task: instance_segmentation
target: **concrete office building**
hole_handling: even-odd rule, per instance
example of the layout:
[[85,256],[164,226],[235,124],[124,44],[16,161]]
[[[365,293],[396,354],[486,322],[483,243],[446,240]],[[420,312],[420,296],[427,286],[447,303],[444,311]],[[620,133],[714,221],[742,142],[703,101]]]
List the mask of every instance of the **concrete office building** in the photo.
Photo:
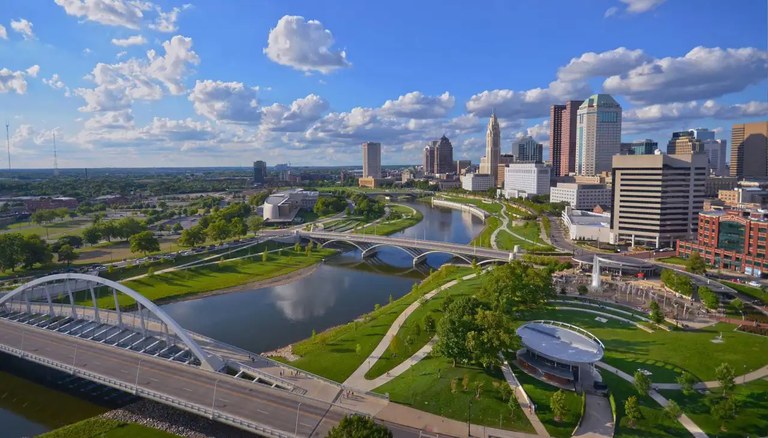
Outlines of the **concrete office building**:
[[499,156],[499,161],[497,175],[495,183],[495,187],[504,187],[505,172],[505,168],[511,163],[515,161],[515,156],[511,154],[503,154]]
[[658,147],[658,143],[650,139],[644,139],[642,140],[637,140],[633,142],[629,143],[621,143],[620,150],[620,154],[625,155],[644,155],[653,154]]
[[722,139],[718,139],[716,140],[703,140],[703,151],[707,154],[710,174],[717,176],[727,176],[727,165],[726,161],[727,157],[727,141]]
[[612,228],[612,243],[627,241],[633,245],[643,245],[655,247],[672,246],[676,239],[689,239],[696,235],[697,227],[697,215],[702,210],[705,193],[707,159],[705,154],[666,155],[660,152],[653,155],[616,155],[613,159],[612,185],[613,189]]
[[543,162],[543,145],[537,142],[530,136],[526,136],[513,142],[513,156],[515,157],[515,161],[522,162]]
[[580,175],[594,175],[611,170],[611,161],[613,156],[620,153],[622,110],[621,106],[608,94],[595,94],[582,103],[577,112],[576,161],[576,173]]
[[612,189],[602,184],[559,183],[557,186],[550,189],[550,202],[565,202],[573,208],[579,210],[592,210],[597,204],[609,209],[612,204]]
[[457,160],[456,163],[456,174],[459,175],[466,173],[470,169],[472,165],[471,160]]
[[373,179],[381,178],[381,144],[376,142],[366,142],[362,144],[363,154],[363,178],[375,178]]
[[449,139],[444,134],[436,145],[435,156],[435,167],[434,174],[451,174],[455,172],[455,164],[453,158],[453,147]]
[[313,209],[319,197],[318,191],[307,191],[300,189],[286,191],[272,194],[267,198],[262,206],[262,214],[265,221],[275,223],[293,222],[299,210],[303,208],[309,210]]
[[768,121],[741,124],[735,124],[732,128],[730,170],[730,176],[734,176],[739,178],[760,177],[764,177],[768,176]]
[[553,175],[557,177],[566,176],[570,173],[575,172],[576,137],[577,127],[577,113],[580,106],[583,102],[582,100],[572,100],[563,105],[553,105],[550,109],[550,157]]
[[480,173],[491,175],[491,181],[497,181],[498,173],[499,158],[501,154],[500,149],[501,139],[499,123],[494,111],[488,122],[486,137],[486,151],[485,160],[481,160]]
[[437,146],[439,142],[438,140],[430,141],[424,149],[423,170],[426,175],[431,175],[437,173],[435,172],[436,156]]
[[505,169],[504,192],[505,197],[510,198],[522,197],[527,198],[536,195],[545,195],[550,193],[550,182],[551,168],[541,163],[524,163],[512,162]]
[[585,240],[596,241],[606,243],[610,242],[611,230],[611,217],[610,213],[597,213],[575,209],[567,206],[564,210],[561,217],[571,240]]
[[730,190],[734,189],[737,185],[737,177],[719,176],[713,176],[709,175],[706,180],[705,196],[709,198],[717,197],[720,191],[726,190]]
[[492,187],[491,180],[491,176],[486,174],[473,173],[469,173],[460,177],[463,189],[469,191],[486,191]]
[[682,131],[678,132],[673,132],[672,137],[668,143],[667,148],[667,154],[671,155],[682,154],[700,153],[704,151],[703,145],[703,141],[696,139],[692,131]]
[[253,184],[262,184],[266,181],[267,175],[267,166],[265,161],[258,160],[253,163]]

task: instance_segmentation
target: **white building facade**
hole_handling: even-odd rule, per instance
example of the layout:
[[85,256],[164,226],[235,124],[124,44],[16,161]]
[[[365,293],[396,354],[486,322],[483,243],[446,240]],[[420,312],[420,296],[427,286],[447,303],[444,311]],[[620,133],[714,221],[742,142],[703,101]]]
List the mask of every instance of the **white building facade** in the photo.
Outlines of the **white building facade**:
[[561,217],[565,226],[569,232],[570,240],[584,240],[608,243],[611,238],[611,217],[610,213],[596,213],[574,209],[570,207],[566,207],[563,212]]
[[492,187],[491,180],[491,176],[487,174],[470,173],[460,176],[461,184],[463,189],[469,191],[486,191]]
[[609,94],[594,94],[582,103],[577,113],[576,152],[576,174],[590,176],[610,171],[612,164],[612,157],[621,152],[621,138],[622,108]]
[[527,198],[534,195],[545,195],[550,193],[550,182],[551,168],[545,164],[539,163],[521,163],[515,162],[510,164],[505,168],[504,191],[505,197],[510,198],[522,197]]
[[612,189],[602,184],[559,183],[557,186],[550,189],[550,202],[563,202],[569,204],[573,209],[582,210],[592,210],[597,204],[610,209],[612,202]]

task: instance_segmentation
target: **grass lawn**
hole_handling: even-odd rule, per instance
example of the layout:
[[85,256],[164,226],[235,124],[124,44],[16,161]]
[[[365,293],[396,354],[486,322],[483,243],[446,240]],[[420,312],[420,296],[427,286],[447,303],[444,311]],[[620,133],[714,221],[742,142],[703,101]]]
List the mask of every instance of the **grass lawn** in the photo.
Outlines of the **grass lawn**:
[[[632,384],[605,370],[600,370],[603,381],[609,388],[615,399],[617,412],[614,437],[619,438],[671,437],[691,437],[689,433],[676,419],[672,419],[665,414],[664,408],[657,403],[647,395],[640,396]],[[630,427],[628,420],[625,415],[624,407],[628,396],[637,396],[642,417],[634,427]]]
[[657,261],[665,263],[677,265],[684,266],[687,264],[687,260],[679,257],[673,256],[671,257],[666,257],[657,259]]
[[[123,283],[153,301],[185,296],[232,287],[282,275],[310,266],[336,252],[328,249],[315,250],[308,256],[302,251],[295,253],[292,248],[283,249],[283,255],[270,254],[268,262],[262,262],[259,255],[251,259],[245,259],[156,275]],[[105,290],[106,294],[98,298],[99,306],[105,308],[114,308],[113,297]],[[134,305],[135,301],[126,295],[118,295],[121,307]],[[78,299],[86,303],[90,300],[84,294],[79,294]]]
[[373,226],[369,226],[360,230],[359,233],[362,234],[390,235],[408,228],[417,224],[423,219],[422,213],[416,210],[406,206],[395,204],[390,204],[389,206],[390,210],[401,214],[403,218],[392,220],[384,221]]
[[427,315],[431,315],[437,325],[443,315],[443,306],[448,296],[455,298],[474,295],[480,288],[482,284],[482,278],[474,278],[469,280],[462,280],[456,285],[441,292],[415,310],[405,321],[398,332],[398,338],[400,342],[397,356],[393,356],[393,350],[389,347],[364,376],[369,379],[374,379],[392,369],[414,354],[425,345],[435,335],[424,330],[423,320]]
[[522,209],[518,207],[508,203],[507,202],[506,207],[507,213],[518,217],[525,217],[530,216],[530,213],[529,213]]
[[[143,256],[143,254],[130,252],[130,245],[128,241],[114,241],[112,242],[104,242],[91,246],[83,246],[79,251],[79,257],[75,262],[79,264],[102,263],[106,263],[135,258]],[[160,246],[161,250],[152,254],[158,254],[181,250],[182,248],[177,244],[178,236],[171,237],[163,237],[159,239]]]
[[[432,357],[428,356],[401,375],[374,391],[381,393],[388,393],[392,401],[411,406],[417,409],[460,421],[468,421],[471,402],[471,423],[495,427],[501,427],[505,429],[533,433],[534,429],[520,408],[514,411],[510,409],[506,402],[502,401],[497,386],[507,384],[500,370],[496,369],[489,371],[475,367],[452,366],[451,361],[442,357]],[[456,393],[451,392],[451,379],[456,379]],[[468,382],[468,390],[464,392],[462,382],[466,375]],[[482,385],[479,399],[476,398],[476,387],[478,383]]]
[[546,252],[554,250],[552,246],[544,244],[540,244],[534,245],[511,234],[505,230],[502,230],[497,236],[497,244],[500,249],[513,250],[516,245],[518,245],[526,251],[532,251]]
[[75,217],[77,218],[67,219],[41,225],[38,225],[32,222],[19,222],[8,225],[4,227],[0,227],[0,233],[6,233],[15,232],[24,235],[36,234],[45,239],[49,239],[54,240],[61,236],[68,235],[80,235],[83,229],[92,224],[92,219],[87,217]]
[[500,203],[487,201],[485,203],[483,199],[470,198],[466,197],[448,196],[443,196],[444,199],[454,202],[463,204],[467,204],[475,206],[492,214],[498,214],[502,211],[502,206]]
[[530,376],[518,368],[513,366],[513,370],[519,381],[531,400],[536,405],[536,413],[552,437],[563,438],[570,437],[574,429],[580,420],[581,412],[582,398],[573,391],[563,391],[566,395],[566,403],[567,412],[564,418],[556,422],[553,413],[550,407],[550,401],[552,396],[557,390],[557,388],[534,378]]
[[[639,367],[652,372],[651,379],[656,383],[674,383],[676,378],[683,370],[687,370],[702,381],[715,380],[714,370],[721,362],[728,362],[736,368],[739,374],[757,369],[768,363],[768,338],[735,331],[733,325],[721,323],[701,330],[689,331],[675,330],[670,332],[659,330],[652,333],[648,333],[629,324],[609,319],[605,324],[596,320],[597,315],[575,311],[561,310],[542,310],[522,315],[521,320],[542,319],[553,319],[574,324],[589,331],[599,338],[606,346],[604,361],[632,375]],[[711,342],[722,333],[723,343]]]
[[485,222],[485,226],[481,232],[481,233],[476,236],[470,243],[478,246],[490,248],[492,247],[490,240],[491,236],[496,229],[501,225],[501,220],[496,217],[488,217]]
[[460,268],[453,266],[445,266],[414,287],[412,291],[389,304],[384,305],[355,321],[329,329],[312,337],[293,344],[293,353],[302,357],[290,364],[338,382],[343,382],[358,368],[371,353],[400,313],[425,293],[455,278],[466,275],[472,270],[465,268]]
[[723,281],[722,283],[744,294],[754,298],[760,300],[764,303],[768,304],[768,292],[763,292],[762,289],[738,283]]
[[751,436],[762,436],[768,433],[768,378],[744,384],[737,384],[734,392],[737,408],[737,416],[726,423],[726,432],[720,429],[721,423],[710,414],[710,403],[719,397],[719,392],[703,395],[697,393],[687,396],[680,391],[662,391],[665,397],[675,400],[689,417],[710,436],[733,438]]
[[95,417],[63,427],[41,435],[44,438],[154,438],[166,438],[175,437],[177,436],[157,429],[151,428],[136,424]]

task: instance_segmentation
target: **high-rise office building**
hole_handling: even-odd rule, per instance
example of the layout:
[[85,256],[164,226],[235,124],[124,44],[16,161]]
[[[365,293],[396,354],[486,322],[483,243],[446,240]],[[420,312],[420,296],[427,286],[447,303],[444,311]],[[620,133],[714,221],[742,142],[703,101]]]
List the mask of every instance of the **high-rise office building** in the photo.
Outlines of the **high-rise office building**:
[[613,156],[620,153],[622,110],[621,106],[608,94],[594,94],[580,105],[577,114],[576,152],[576,173],[580,175],[593,176],[611,170],[611,161]]
[[726,157],[727,159],[727,141],[722,139],[715,140],[703,140],[703,151],[708,155],[709,167],[710,172],[716,176],[726,176],[727,170]]
[[735,176],[740,178],[751,177],[764,177],[768,176],[768,121],[732,125],[732,131],[730,169],[730,176]]
[[455,171],[453,156],[453,147],[449,139],[444,134],[437,144],[435,154],[435,174],[449,174]]
[[696,139],[693,131],[681,131],[679,132],[673,132],[672,137],[668,143],[667,148],[667,154],[671,155],[682,154],[699,153],[704,152],[703,141]]
[[381,144],[376,142],[366,142],[362,144],[363,154],[363,178],[375,178],[373,179],[381,178]]
[[550,159],[552,163],[552,172],[554,176],[565,176],[575,171],[576,134],[577,130],[577,116],[578,110],[583,101],[581,100],[572,100],[563,105],[553,105],[550,109]]
[[537,142],[531,136],[527,136],[517,140],[513,144],[513,154],[517,162],[543,162],[543,145]]
[[633,142],[629,143],[621,143],[620,150],[621,155],[644,155],[653,154],[658,147],[658,143],[650,139],[644,139],[642,140],[637,140]]
[[498,170],[499,158],[501,154],[500,147],[501,140],[500,129],[498,121],[494,111],[491,116],[488,123],[486,135],[486,151],[485,160],[481,161],[480,173],[491,175],[491,181],[493,182],[497,181],[498,175]]
[[427,174],[434,174],[435,172],[436,154],[437,146],[440,141],[434,140],[430,141],[424,149],[424,161],[423,159],[424,173]]
[[618,155],[613,157],[612,181],[613,193],[613,204],[611,222],[612,243],[629,240],[633,245],[640,244],[656,247],[663,246],[673,246],[675,239],[689,239],[696,235],[698,222],[697,215],[702,209],[705,196],[707,167],[707,158],[705,154],[668,155],[660,152],[651,155]]
[[262,184],[266,181],[267,173],[267,166],[265,161],[258,160],[253,163],[253,182],[256,184]]

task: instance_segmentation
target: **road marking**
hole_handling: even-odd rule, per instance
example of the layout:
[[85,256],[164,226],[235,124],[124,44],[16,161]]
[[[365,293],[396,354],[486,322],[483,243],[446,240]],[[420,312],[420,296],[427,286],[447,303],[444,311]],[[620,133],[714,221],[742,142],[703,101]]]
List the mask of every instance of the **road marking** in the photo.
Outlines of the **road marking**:
[[159,379],[151,377],[149,377],[149,380],[153,381],[157,381],[155,382],[159,381]]
[[124,373],[129,373],[129,371],[124,369],[120,369],[121,372]]
[[230,400],[222,398],[219,398],[220,401],[226,403],[230,403]]
[[312,424],[300,423],[301,426],[310,427],[314,427],[314,424]]
[[192,389],[190,389],[185,387],[181,388],[187,391],[192,392]]
[[261,413],[265,414],[269,414],[270,413],[264,410],[260,409],[257,408],[256,410]]

